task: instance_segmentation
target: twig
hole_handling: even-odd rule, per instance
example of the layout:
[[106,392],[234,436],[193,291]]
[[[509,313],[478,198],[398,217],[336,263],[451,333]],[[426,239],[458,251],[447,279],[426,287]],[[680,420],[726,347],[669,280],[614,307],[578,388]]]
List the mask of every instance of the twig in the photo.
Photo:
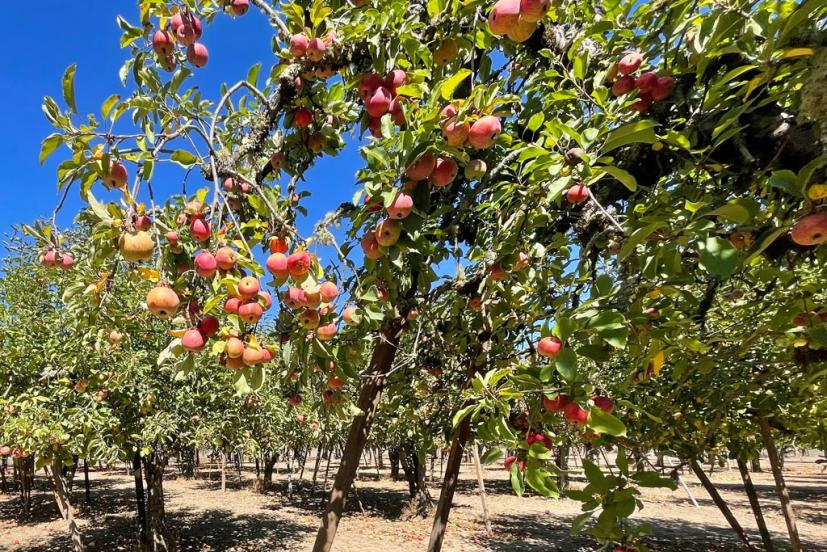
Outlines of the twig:
[[590,197],[592,201],[601,212],[605,216],[609,219],[612,224],[618,229],[620,233],[625,235],[625,232],[623,228],[617,221],[599,202],[594,195],[592,191],[589,187],[586,187]]

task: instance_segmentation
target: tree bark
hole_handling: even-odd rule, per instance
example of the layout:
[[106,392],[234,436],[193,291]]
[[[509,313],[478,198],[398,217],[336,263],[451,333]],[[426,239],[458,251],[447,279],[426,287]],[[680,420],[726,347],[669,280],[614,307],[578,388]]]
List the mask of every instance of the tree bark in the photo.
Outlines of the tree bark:
[[84,484],[85,500],[88,505],[91,502],[90,489],[89,473],[88,466],[88,459],[84,459]]
[[774,546],[764,518],[756,490],[753,484],[746,462],[739,457],[736,461],[744,484],[745,491],[748,497],[762,540],[766,552],[774,552]]
[[321,442],[318,446],[316,456],[312,478],[310,494],[311,499],[315,494],[317,482],[317,478],[320,465],[325,448]]
[[695,459],[691,459],[690,465],[694,473],[728,522],[734,531],[750,551],[758,551],[749,540],[744,530],[731,511],[726,503],[712,483],[702,468]]
[[66,480],[63,474],[63,465],[56,460],[51,463],[51,473],[54,486],[54,494],[57,505],[63,518],[67,523],[70,532],[72,544],[72,550],[75,552],[85,552],[86,548],[83,542],[81,534],[73,513],[73,509],[71,505],[70,494]]
[[570,449],[570,445],[566,444],[561,446],[557,449],[556,462],[561,471],[557,478],[558,487],[561,493],[563,493],[569,488],[568,469],[568,461]]
[[763,471],[760,460],[760,455],[752,459],[751,460],[751,471],[754,473],[759,473],[763,472]]
[[369,369],[362,386],[357,404],[361,414],[355,416],[350,428],[348,437],[337,474],[335,478],[328,506],[322,520],[313,549],[314,552],[328,552],[332,546],[345,505],[347,495],[351,486],[372,425],[376,409],[380,401],[387,374],[393,363],[404,324],[404,319],[396,318],[387,323],[382,330],[372,355]]
[[390,447],[388,452],[390,464],[390,473],[391,479],[397,479],[399,476],[400,463],[399,452],[398,448],[394,447]]
[[147,529],[149,545],[152,552],[163,552],[169,549],[165,539],[165,513],[163,489],[163,477],[165,458],[162,453],[156,451],[144,458],[144,468],[146,480],[147,498]]
[[781,504],[790,540],[792,552],[801,552],[802,548],[800,539],[796,524],[796,517],[790,499],[782,472],[781,464],[768,421],[762,416],[758,416],[758,420],[763,442],[768,454],[771,468],[775,481],[776,491]]
[[138,525],[139,546],[141,550],[149,550],[150,548],[147,530],[146,513],[146,504],[143,484],[142,469],[140,453],[136,451],[133,456],[133,470],[136,498],[136,509]]
[[437,506],[427,551],[432,552],[440,552],[443,541],[455,492],[464,451],[465,445],[470,434],[471,426],[470,416],[466,416],[460,423],[454,435],[445,469],[442,488]]

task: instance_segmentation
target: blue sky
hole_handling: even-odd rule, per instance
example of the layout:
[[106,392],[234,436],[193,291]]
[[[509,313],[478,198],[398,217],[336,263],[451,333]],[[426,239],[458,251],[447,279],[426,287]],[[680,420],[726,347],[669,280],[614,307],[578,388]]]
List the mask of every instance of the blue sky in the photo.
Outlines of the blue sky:
[[[0,99],[4,108],[0,146],[5,162],[5,182],[0,188],[0,230],[5,235],[13,224],[29,223],[39,217],[49,217],[59,199],[56,189],[56,167],[69,153],[66,148],[58,149],[43,167],[38,162],[41,140],[54,130],[40,111],[43,96],[51,95],[63,106],[60,81],[66,67],[76,62],[75,92],[79,113],[99,113],[101,104],[111,93],[128,94],[118,80],[118,71],[130,52],[119,48],[120,31],[115,16],[121,15],[134,24],[137,19],[136,3],[128,0],[83,0],[79,3],[65,0],[41,0],[36,6],[23,2],[4,2],[0,31]],[[241,18],[219,16],[205,31],[202,40],[209,48],[210,60],[189,82],[198,85],[204,96],[218,101],[221,82],[233,83],[246,77],[249,66],[262,61],[262,75],[275,60],[270,48],[272,32],[265,18],[254,8]],[[307,174],[307,181],[299,186],[314,193],[302,202],[310,213],[298,223],[300,234],[309,235],[316,220],[340,203],[351,199],[355,190],[354,173],[361,164],[357,140],[353,140],[337,158],[322,157]],[[157,174],[153,181],[158,196],[178,192],[184,170]],[[72,216],[84,205],[74,191],[57,219],[61,227],[70,224]],[[92,190],[99,197],[112,200],[99,185]],[[202,183],[195,179],[188,184],[188,191],[195,190]],[[330,253],[319,251],[324,258]]]

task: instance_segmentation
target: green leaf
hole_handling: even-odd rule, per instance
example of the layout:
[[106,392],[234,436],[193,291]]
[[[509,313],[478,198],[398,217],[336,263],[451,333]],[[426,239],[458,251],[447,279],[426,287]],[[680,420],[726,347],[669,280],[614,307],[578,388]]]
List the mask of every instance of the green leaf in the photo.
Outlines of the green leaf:
[[648,471],[644,472],[640,472],[633,474],[631,478],[643,487],[651,487],[655,488],[660,487],[675,490],[677,487],[676,483],[671,479],[660,476],[657,472]]
[[469,69],[463,68],[443,83],[440,88],[440,95],[445,100],[451,100],[455,91],[460,84],[471,75],[471,71]]
[[626,124],[611,131],[608,135],[603,147],[602,153],[605,154],[615,149],[631,143],[653,143],[658,140],[653,129],[659,124],[652,120],[645,119]]
[[191,153],[185,150],[176,150],[171,154],[170,159],[174,162],[180,165],[185,168],[188,168],[196,164],[199,159]]
[[749,211],[744,206],[733,203],[722,206],[707,213],[706,216],[716,216],[728,219],[736,224],[742,225],[749,221],[750,217]]
[[586,327],[595,330],[598,336],[614,347],[621,348],[625,346],[628,335],[628,327],[625,317],[619,312],[615,310],[605,310],[590,318]]
[[247,76],[247,82],[253,86],[257,86],[257,81],[258,77],[261,67],[261,63],[255,63],[249,70]]
[[666,222],[656,222],[644,227],[640,228],[634,231],[624,244],[618,255],[618,261],[624,261],[635,249],[639,245],[653,233],[666,225]]
[[462,420],[473,412],[478,406],[478,404],[474,404],[468,405],[456,412],[453,418],[452,422],[452,426],[455,430]]
[[540,494],[547,497],[555,497],[559,495],[556,485],[551,478],[550,473],[535,461],[529,460],[526,466],[525,481],[530,487]]
[[569,347],[564,347],[558,354],[554,361],[555,363],[556,370],[565,381],[571,383],[576,379],[577,369],[577,356],[573,350]]
[[729,241],[715,236],[710,236],[703,241],[698,243],[700,265],[710,273],[725,278],[730,276],[736,269],[738,265],[738,252]]
[[100,220],[105,222],[110,223],[114,220],[107,210],[107,207],[96,199],[90,191],[87,196],[87,200],[93,212]]
[[522,497],[525,491],[525,487],[522,475],[519,470],[518,462],[515,461],[511,468],[510,473],[510,480],[512,488],[517,496]]
[[66,69],[62,78],[62,91],[64,99],[67,105],[72,113],[77,113],[77,108],[75,103],[74,82],[74,78],[76,70],[76,64],[72,64]]
[[599,168],[619,181],[627,188],[631,191],[635,191],[637,187],[637,182],[634,176],[628,172],[615,166],[603,166]]
[[774,171],[767,180],[767,185],[776,188],[783,190],[791,195],[800,198],[804,197],[802,190],[798,183],[798,176],[792,171],[784,169],[786,170]]
[[532,115],[529,120],[527,125],[529,130],[533,132],[540,128],[545,120],[545,116],[541,111]]
[[53,133],[43,140],[39,157],[39,163],[42,165],[48,158],[63,142],[63,136],[57,133]]
[[503,457],[503,450],[499,448],[494,448],[489,450],[480,458],[480,462],[484,465],[489,465],[493,464]]
[[107,118],[111,110],[120,99],[120,95],[116,94],[113,94],[106,99],[102,104],[101,108],[101,112],[103,119]]
[[612,414],[608,413],[597,407],[592,407],[589,411],[587,426],[599,433],[611,435],[617,437],[626,436],[626,428],[622,421]]

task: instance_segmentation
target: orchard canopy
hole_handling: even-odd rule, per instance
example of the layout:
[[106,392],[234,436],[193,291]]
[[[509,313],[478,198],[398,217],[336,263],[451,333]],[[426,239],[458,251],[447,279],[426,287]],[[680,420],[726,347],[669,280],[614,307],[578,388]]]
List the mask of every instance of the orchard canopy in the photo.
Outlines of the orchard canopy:
[[[567,495],[585,504],[575,525],[616,550],[645,550],[639,540],[648,530],[627,520],[640,507],[637,486],[675,485],[642,460],[648,450],[670,451],[690,463],[701,457],[752,459],[762,447],[759,421],[787,443],[827,449],[827,207],[827,29],[827,6],[821,1],[674,0],[670,1],[458,0],[141,0],[119,19],[121,43],[95,45],[129,52],[119,76],[123,87],[100,99],[99,113],[77,113],[73,65],[62,76],[62,98],[45,98],[42,109],[55,131],[43,140],[41,158],[60,157],[56,181],[62,198],[75,193],[85,202],[71,229],[35,220],[14,237],[5,261],[0,301],[3,453],[59,468],[86,458],[111,460],[170,455],[193,445],[260,451],[334,432],[346,434],[344,454],[315,548],[329,550],[365,444],[397,439],[410,444],[414,459],[448,443],[458,455],[468,441],[486,445],[485,462],[505,462],[515,493],[561,494],[557,449],[579,443],[617,455],[613,476],[585,463],[589,485]],[[267,18],[273,33],[242,38],[272,45],[272,57],[250,67],[246,79],[207,90],[190,82],[209,61],[211,23],[227,17]],[[358,142],[362,167],[333,181],[315,182],[306,175],[320,157],[336,157],[347,143]],[[348,188],[353,201],[335,204],[306,236],[296,229],[309,194],[322,199],[331,187]],[[451,496],[440,499],[431,547],[438,550]],[[178,195],[157,194],[157,174],[181,187]]]

